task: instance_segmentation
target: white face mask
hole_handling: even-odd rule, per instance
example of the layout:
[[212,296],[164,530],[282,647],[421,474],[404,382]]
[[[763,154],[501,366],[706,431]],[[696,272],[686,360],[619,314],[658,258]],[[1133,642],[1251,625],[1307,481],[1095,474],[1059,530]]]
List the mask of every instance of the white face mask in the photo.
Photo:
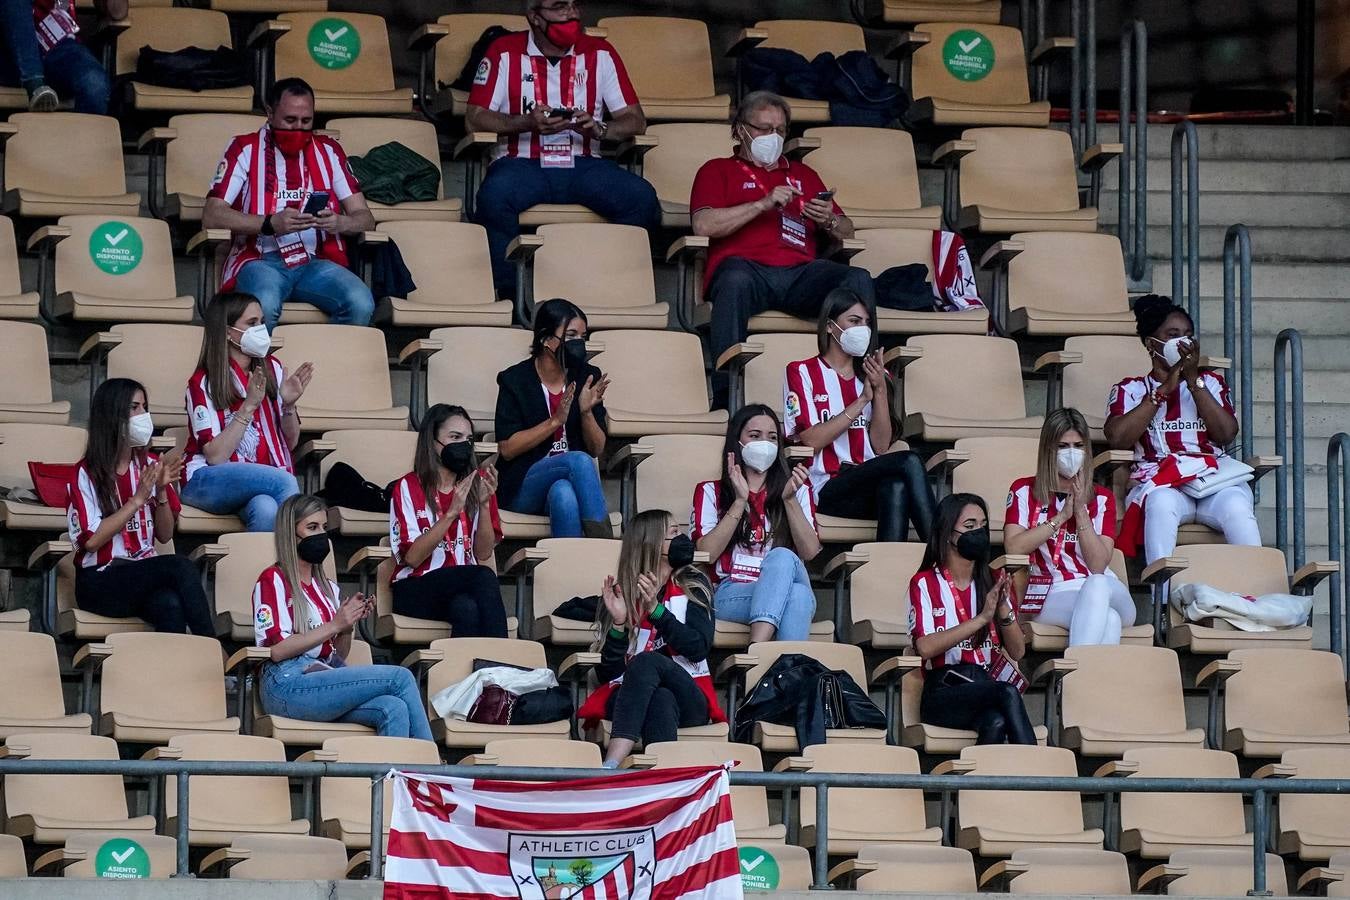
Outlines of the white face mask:
[[779,444],[764,439],[743,444],[741,450],[741,456],[744,463],[753,470],[760,473],[766,472],[779,458]]
[[241,351],[246,355],[252,358],[265,358],[268,354],[271,344],[270,336],[265,325],[257,324],[241,331],[241,336],[239,346]]
[[776,133],[754,137],[750,142],[750,151],[752,159],[762,166],[766,167],[774,164],[781,158],[784,142],[784,137]]
[[838,338],[838,343],[845,352],[851,356],[856,357],[864,356],[871,344],[872,332],[869,326],[858,325],[840,331]]
[[1163,342],[1160,350],[1160,354],[1165,363],[1169,366],[1175,366],[1180,360],[1183,349],[1190,344],[1190,338],[1184,337],[1176,337]]
[[144,412],[130,417],[128,429],[128,438],[132,447],[144,447],[148,445],[153,434],[153,421],[150,413]]
[[1065,478],[1072,478],[1079,474],[1082,468],[1086,454],[1084,449],[1067,447],[1057,449],[1056,462],[1058,473]]

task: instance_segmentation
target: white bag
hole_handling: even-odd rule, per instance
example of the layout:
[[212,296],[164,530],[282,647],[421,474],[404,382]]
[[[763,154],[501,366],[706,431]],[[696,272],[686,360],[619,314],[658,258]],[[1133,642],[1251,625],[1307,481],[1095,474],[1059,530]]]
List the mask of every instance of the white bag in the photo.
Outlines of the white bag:
[[1170,601],[1189,622],[1200,622],[1206,619],[1222,619],[1241,631],[1265,632],[1307,624],[1312,608],[1313,597],[1279,593],[1262,595],[1254,598],[1229,592],[1204,584],[1186,584],[1172,591]]
[[1229,456],[1218,456],[1217,461],[1217,468],[1207,472],[1180,486],[1182,492],[1194,499],[1202,499],[1232,485],[1250,482],[1255,478],[1255,470],[1248,464]]

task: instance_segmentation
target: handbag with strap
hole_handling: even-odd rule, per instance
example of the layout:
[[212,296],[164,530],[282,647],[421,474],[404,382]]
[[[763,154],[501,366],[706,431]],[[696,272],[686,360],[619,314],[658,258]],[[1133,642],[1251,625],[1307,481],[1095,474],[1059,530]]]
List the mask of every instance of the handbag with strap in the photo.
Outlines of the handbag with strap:
[[78,464],[50,463],[29,461],[27,465],[36,493],[43,504],[49,507],[66,509],[69,499],[69,487],[75,480]]
[[483,689],[478,699],[474,704],[467,717],[468,721],[481,724],[498,725],[510,724],[511,716],[518,696],[496,684],[488,684]]
[[1203,499],[1229,486],[1254,481],[1255,471],[1250,465],[1230,456],[1216,456],[1217,467],[1181,485],[1179,489],[1188,496],[1194,499]]

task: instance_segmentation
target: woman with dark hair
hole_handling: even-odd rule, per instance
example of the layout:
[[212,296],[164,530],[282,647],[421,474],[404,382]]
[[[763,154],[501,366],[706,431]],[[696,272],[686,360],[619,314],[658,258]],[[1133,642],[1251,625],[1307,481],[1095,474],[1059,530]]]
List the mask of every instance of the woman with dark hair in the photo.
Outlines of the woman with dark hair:
[[1016,614],[1010,577],[1002,571],[996,581],[989,567],[990,546],[987,510],[979,495],[956,493],[941,501],[919,571],[912,577],[909,587],[909,622],[916,653],[923,658],[924,680],[920,711],[921,722],[942,727],[976,730],[979,743],[1036,744],[1036,738],[1017,684],[1021,677],[1016,666],[1026,648]]
[[427,410],[419,430],[412,471],[394,483],[390,503],[390,544],[398,567],[392,582],[394,612],[410,617],[448,621],[453,637],[507,637],[507,623],[495,566],[494,550],[502,535],[496,501],[497,474],[492,465],[478,466],[472,443],[473,423],[463,407],[437,403]]
[[1147,295],[1135,300],[1136,330],[1154,364],[1146,375],[1127,378],[1111,388],[1104,432],[1112,449],[1133,449],[1135,459],[1127,505],[1118,543],[1125,555],[1136,556],[1142,539],[1146,564],[1166,556],[1175,549],[1178,526],[1196,521],[1223,533],[1229,544],[1261,546],[1252,490],[1246,483],[1235,482],[1196,500],[1182,488],[1199,477],[1217,472],[1227,452],[1223,448],[1238,437],[1238,424],[1225,380],[1217,371],[1200,368],[1201,351],[1189,313],[1165,296]]
[[238,514],[249,531],[272,531],[278,505],[299,492],[291,454],[300,437],[300,422],[295,407],[313,375],[314,366],[306,361],[288,376],[282,364],[269,353],[271,342],[261,305],[251,294],[228,292],[218,294],[205,308],[203,335],[198,367],[187,383],[186,402],[189,424],[182,500],[212,514]]
[[497,374],[499,390],[495,415],[495,431],[500,456],[501,502],[508,510],[528,514],[548,514],[553,537],[613,537],[596,463],[607,439],[607,421],[603,401],[610,379],[587,361],[585,343],[589,328],[584,311],[569,301],[555,297],[536,307],[531,357]]
[[187,558],[176,554],[158,555],[155,545],[173,539],[180,504],[174,485],[182,471],[182,455],[173,452],[160,459],[146,450],[154,430],[144,386],[130,379],[113,377],[100,385],[92,398],[86,452],[69,487],[68,512],[69,535],[76,551],[75,599],[79,608],[108,617],[141,617],[157,631],[215,636],[215,630],[199,574]]
[[729,422],[723,453],[721,480],[702,482],[695,487],[690,522],[695,545],[715,559],[714,607],[718,618],[750,625],[750,642],[777,640],[807,641],[815,610],[815,598],[804,562],[813,559],[821,549],[814,513],[815,506],[806,466],[789,467],[781,453],[781,425],[771,407],[753,403],[736,412]]
[[825,298],[818,324],[819,356],[787,365],[784,390],[786,436],[816,451],[809,472],[821,514],[877,520],[877,541],[906,541],[911,521],[921,540],[927,540],[935,502],[921,459],[910,450],[889,451],[894,435],[890,407],[890,389],[874,329],[875,307],[871,300],[846,289],[835,289]]

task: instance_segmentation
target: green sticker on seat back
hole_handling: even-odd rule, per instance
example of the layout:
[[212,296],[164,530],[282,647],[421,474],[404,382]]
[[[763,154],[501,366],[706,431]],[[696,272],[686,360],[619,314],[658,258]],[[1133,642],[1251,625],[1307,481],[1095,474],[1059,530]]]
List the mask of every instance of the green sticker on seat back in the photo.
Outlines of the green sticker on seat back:
[[310,56],[319,66],[329,69],[343,69],[353,64],[360,55],[361,43],[359,32],[352,24],[343,19],[330,17],[318,20],[312,27],[307,37],[307,45]]
[[987,36],[974,29],[961,29],[952,33],[945,42],[942,49],[942,58],[944,66],[953,77],[963,81],[977,81],[986,77],[993,69],[995,62],[995,52],[991,41]]
[[115,838],[102,843],[95,856],[94,865],[95,878],[129,879],[144,879],[152,877],[149,855],[143,847],[133,840],[122,838]]
[[740,846],[738,852],[743,890],[773,891],[778,888],[780,877],[779,868],[776,860],[770,852],[761,848],[752,846]]
[[131,225],[120,221],[107,221],[95,228],[90,235],[89,251],[91,259],[97,268],[110,275],[122,275],[134,270],[142,260],[144,250],[141,236]]

